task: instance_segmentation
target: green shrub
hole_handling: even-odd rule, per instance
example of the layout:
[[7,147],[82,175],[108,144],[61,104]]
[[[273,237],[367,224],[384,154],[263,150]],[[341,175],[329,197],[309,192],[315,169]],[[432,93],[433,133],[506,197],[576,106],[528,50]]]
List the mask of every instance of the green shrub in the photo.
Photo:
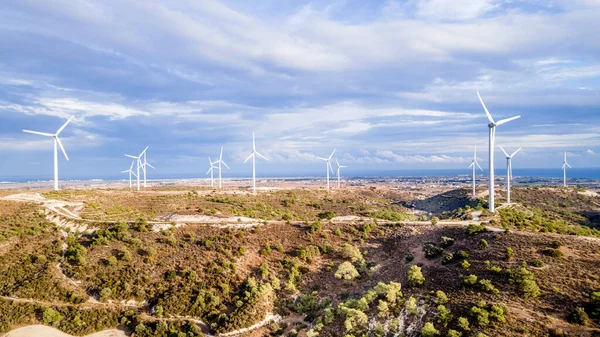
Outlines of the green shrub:
[[580,325],[585,326],[589,325],[590,321],[588,316],[584,309],[580,307],[572,311],[568,317],[568,321],[571,323]]
[[317,217],[321,219],[325,219],[330,220],[335,217],[336,217],[336,213],[332,211],[325,211],[317,214]]
[[418,308],[417,299],[411,296],[405,303],[406,310],[411,314],[415,315],[418,314]]
[[448,253],[444,255],[442,259],[442,264],[447,264],[453,261],[454,257],[455,256],[451,253]]
[[511,261],[514,257],[514,250],[510,247],[506,247],[505,253],[505,257],[507,261]]
[[438,330],[434,327],[433,323],[429,322],[427,322],[421,330],[421,336],[424,337],[434,337],[439,335],[440,334]]
[[480,281],[479,279],[479,284],[483,290],[489,293],[498,294],[499,292],[499,290],[494,286],[490,280],[485,279],[481,279]]
[[408,263],[413,261],[414,260],[414,256],[413,254],[409,252],[405,257],[405,262]]
[[590,306],[590,313],[592,317],[596,318],[600,317],[600,292],[593,292],[590,297],[589,308]]
[[110,266],[116,266],[118,262],[116,257],[114,256],[109,256],[107,259],[107,264]]
[[362,254],[359,249],[350,244],[346,243],[345,242],[342,246],[341,250],[341,254],[344,258],[349,259],[353,262],[362,262],[364,259]]
[[426,258],[433,258],[439,255],[443,252],[443,249],[435,246],[436,245],[429,243],[427,243],[423,245],[423,249]]
[[464,270],[468,270],[470,268],[471,264],[466,260],[464,260],[461,265]]
[[489,313],[485,308],[481,308],[477,306],[473,306],[470,311],[470,315],[474,317],[475,318],[478,325],[478,326],[483,327],[487,326],[490,322],[489,321]]
[[450,329],[450,331],[449,329],[446,336],[449,337],[462,337],[462,333],[458,331]]
[[559,241],[554,241],[551,243],[551,247],[555,249],[558,249],[564,245]]
[[317,219],[310,227],[310,232],[313,233],[320,231],[322,228],[322,223],[318,220]]
[[270,254],[272,250],[269,244],[267,244],[262,248],[260,249],[259,253],[261,256],[265,256],[270,255]]
[[422,285],[425,281],[425,279],[423,275],[419,266],[415,265],[412,265],[408,271],[408,284],[411,286],[417,286]]
[[335,277],[339,279],[350,280],[351,280],[359,276],[359,274],[355,267],[350,262],[346,261],[341,264],[340,265],[335,273]]
[[466,229],[466,233],[469,235],[475,235],[479,233],[486,232],[487,230],[487,229],[484,225],[470,224],[469,224]]
[[438,314],[437,322],[443,326],[443,327],[447,327],[448,324],[452,321],[453,317],[450,310],[445,307],[445,306],[441,304],[437,306]]
[[554,257],[556,258],[561,257],[564,255],[562,251],[559,249],[546,249],[548,250],[544,250],[543,254],[550,257]]
[[459,317],[457,321],[457,325],[461,330],[466,331],[470,331],[470,325],[468,319],[464,317]]
[[477,276],[472,274],[471,275],[463,277],[463,281],[465,285],[472,286],[476,284],[477,282]]
[[483,239],[481,239],[478,244],[478,248],[481,250],[482,250],[486,249],[489,245],[487,241]]
[[454,239],[452,238],[443,236],[442,238],[441,247],[446,248],[447,248],[451,246],[454,244]]
[[439,218],[434,216],[434,217],[431,218],[431,224],[433,225],[437,225],[439,221]]
[[63,316],[57,311],[52,308],[46,308],[43,312],[43,319],[44,323],[49,324],[53,324],[62,320]]
[[460,250],[454,255],[460,258],[465,259],[469,258],[469,253],[465,251],[461,250]]
[[445,304],[449,301],[447,296],[443,291],[439,290],[437,290],[435,294],[436,295],[434,301],[437,304]]

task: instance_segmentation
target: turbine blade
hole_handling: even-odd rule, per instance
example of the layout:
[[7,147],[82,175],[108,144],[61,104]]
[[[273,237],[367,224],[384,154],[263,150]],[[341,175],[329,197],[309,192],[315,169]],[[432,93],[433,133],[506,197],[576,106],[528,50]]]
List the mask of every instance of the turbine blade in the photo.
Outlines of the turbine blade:
[[23,130],[23,132],[28,133],[39,135],[50,137],[52,137],[55,135],[48,133],[40,132],[28,130]]
[[121,173],[128,173],[131,171],[127,170],[123,170],[125,171],[121,171]]
[[139,157],[143,156],[146,152],[148,150],[149,146],[147,146],[141,153],[139,156]]
[[147,163],[144,163],[144,165],[146,165],[153,169],[154,169],[156,168],[151,165],[152,164]]
[[206,173],[207,176],[213,169],[212,165]]
[[334,174],[334,170],[333,169],[330,161],[328,161],[327,164],[332,174]]
[[512,157],[522,150],[522,148],[520,148],[514,152],[511,156]]
[[475,164],[476,162],[477,168],[478,166],[480,170],[483,171],[484,171],[478,163],[476,160]]
[[495,124],[498,126],[504,124],[513,120],[515,120],[521,117],[522,116],[517,116],[509,118],[502,120],[501,120]]
[[128,170],[132,171],[134,163],[134,162],[133,160],[130,166],[130,169]]
[[124,155],[127,157],[132,158],[137,160],[138,159],[140,158],[135,156],[134,156],[126,154]]
[[570,168],[572,168],[567,162],[566,165]]
[[336,151],[336,150],[335,148],[329,157],[328,160],[332,160],[331,159]]
[[477,90],[477,94],[480,101],[485,111],[489,121],[494,124],[496,124],[495,123],[491,115],[482,99],[478,91]]
[[69,161],[69,159],[65,150],[59,138],[57,137],[55,137],[55,138],[63,153],[67,161]]
[[219,161],[228,169],[230,169],[230,167],[223,161]]
[[502,148],[504,147],[500,147],[503,152],[506,156],[506,157],[510,157],[510,155]]
[[223,151],[223,145],[221,148],[220,155],[219,159],[220,157],[220,161],[222,159]]
[[268,159],[264,156],[257,152],[255,152],[256,154],[257,155],[262,158],[268,161],[270,160]]
[[73,120],[74,116],[73,116],[60,128],[59,129],[56,133],[56,135],[59,135],[72,120]]
[[253,151],[247,158],[244,162],[245,163],[251,158],[253,158],[251,157],[255,154],[254,153]]
[[320,157],[316,157],[321,160],[328,161],[328,159],[326,158]]
[[255,145],[255,135],[253,131],[252,136],[253,146],[253,150],[254,152],[256,148]]
[[210,166],[214,165],[213,164],[212,159],[211,161],[210,155],[208,158]]
[[335,159],[336,161],[337,166],[339,169],[340,165],[338,159],[337,158]]
[[469,167],[470,168],[471,168],[475,165],[475,161],[474,163],[473,161]]

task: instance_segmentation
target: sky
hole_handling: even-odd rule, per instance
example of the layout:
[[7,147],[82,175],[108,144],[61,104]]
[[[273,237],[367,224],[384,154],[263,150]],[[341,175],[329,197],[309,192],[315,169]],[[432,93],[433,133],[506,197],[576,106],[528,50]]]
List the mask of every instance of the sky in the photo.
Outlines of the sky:
[[[414,169],[468,169],[477,145],[480,165],[488,167],[488,121],[476,94],[478,89],[495,120],[521,115],[520,119],[498,126],[496,144],[510,152],[523,147],[513,161],[513,168],[561,168],[564,150],[572,167],[600,167],[600,15],[600,0],[345,0],[334,1],[264,0],[260,2],[203,0],[116,0],[94,1],[66,0],[25,0],[0,3],[0,181],[17,177],[52,177],[52,139],[22,132],[22,128],[53,133],[72,115],[76,118],[60,135],[71,161],[59,157],[60,176],[64,179],[116,177],[131,164],[124,154],[136,155],[149,145],[148,160],[157,169],[148,176],[205,176],[209,156],[216,160],[223,145],[223,159],[231,168],[223,176],[251,175],[251,165],[243,162],[252,150],[252,132],[256,133],[257,150],[271,161],[256,161],[259,176],[325,174],[325,163],[319,159],[337,150],[334,157],[351,172]],[[496,149],[496,167],[505,167],[504,156],[500,149]]]

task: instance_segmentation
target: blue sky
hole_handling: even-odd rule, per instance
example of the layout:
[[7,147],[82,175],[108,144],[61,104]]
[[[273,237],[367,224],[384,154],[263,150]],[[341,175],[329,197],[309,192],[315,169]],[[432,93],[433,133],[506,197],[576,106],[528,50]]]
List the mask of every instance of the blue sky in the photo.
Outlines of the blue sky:
[[[164,1],[109,0],[105,1],[53,0],[43,1],[24,0],[0,4],[0,178],[23,176],[52,178],[52,143],[50,139],[22,133],[21,128],[53,132],[72,114],[77,118],[61,135],[71,161],[60,160],[61,178],[114,176],[130,166],[125,153],[136,154],[149,144],[149,161],[157,167],[156,175],[204,175],[208,167],[207,156],[217,157],[221,145],[225,146],[224,159],[233,169],[225,175],[249,175],[251,167],[242,163],[251,150],[251,131],[256,132],[258,150],[272,161],[259,163],[259,172],[265,175],[314,174],[325,169],[316,156],[326,156],[336,147],[336,157],[353,172],[381,170],[468,168],[475,144],[480,147],[480,163],[487,168],[487,119],[474,91],[479,90],[496,120],[518,114],[524,117],[497,128],[497,143],[510,149],[525,148],[514,160],[514,167],[539,168],[560,167],[565,149],[573,167],[600,167],[600,3],[596,0],[463,0],[307,1],[287,0],[253,2],[180,0]],[[499,148],[496,153],[498,167],[505,167]]]

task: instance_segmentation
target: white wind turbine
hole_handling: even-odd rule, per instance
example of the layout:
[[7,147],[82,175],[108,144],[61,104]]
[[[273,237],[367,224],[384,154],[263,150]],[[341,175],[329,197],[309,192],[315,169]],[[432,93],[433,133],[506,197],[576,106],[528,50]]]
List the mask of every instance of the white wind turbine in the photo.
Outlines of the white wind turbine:
[[340,188],[340,169],[343,168],[347,168],[347,166],[343,166],[339,164],[339,162],[336,157],[337,171],[337,187]]
[[336,151],[335,148],[328,158],[318,157],[320,159],[326,162],[327,183],[327,191],[329,191],[330,187],[330,182],[329,184],[330,176],[330,170],[333,175],[334,172],[332,168],[331,161],[332,157]]
[[477,147],[475,147],[474,158],[469,168],[472,168],[472,179],[473,193],[473,197],[476,197],[476,170],[477,166],[482,172],[483,170],[477,160]]
[[221,147],[221,150],[219,160],[216,161],[212,164],[216,164],[218,163],[219,179],[219,188],[223,187],[222,186],[222,166],[220,165],[224,165],[228,169],[230,169],[228,165],[224,162],[222,158],[223,154],[223,147]]
[[564,155],[564,160],[562,168],[563,170],[563,186],[566,187],[567,187],[567,183],[566,172],[567,167],[572,168],[568,163],[567,160],[567,154],[565,150]]
[[478,91],[477,90],[477,94],[482,105],[485,111],[487,116],[490,123],[488,124],[489,132],[489,212],[495,212],[494,199],[494,159],[495,139],[496,127],[506,123],[513,120],[520,118],[522,116],[517,116],[505,119],[495,122],[487,108],[484,103]]
[[136,173],[133,172],[133,166],[135,162],[136,161],[132,161],[131,165],[129,169],[130,170],[125,170],[120,172],[123,173],[129,173],[129,187],[131,190],[132,186],[132,175],[136,176],[137,179],[137,177]]
[[517,149],[514,153],[510,155],[501,147],[500,147],[506,156],[507,162],[507,167],[506,188],[507,189],[506,196],[506,202],[509,203],[511,202],[511,196],[510,192],[512,177],[513,179],[512,168],[512,159],[521,149],[522,148]]
[[255,178],[256,172],[256,156],[258,156],[268,161],[270,161],[268,159],[256,151],[255,140],[254,132],[252,135],[253,146],[253,150],[251,154],[249,156],[244,162],[245,163],[251,158],[252,158],[253,178],[253,192],[255,195],[256,191],[256,176]]
[[63,146],[58,136],[72,120],[75,117],[71,117],[63,126],[61,126],[55,134],[27,130],[23,130],[23,132],[49,137],[53,137],[54,143],[54,190],[58,190],[58,164],[57,143],[61,149],[67,161],[70,161]]
[[[143,169],[144,181],[144,186],[146,189],[147,185],[146,180],[146,175],[147,167],[149,167],[153,169],[155,169],[153,166],[148,163],[147,162],[146,158],[147,154],[147,150],[148,148],[147,146],[143,153],[143,162],[141,160],[140,164],[142,169]],[[142,155],[140,155],[140,161],[142,156]]]
[[214,169],[218,169],[219,168],[218,166],[214,166],[215,162],[214,164],[209,156],[208,158],[210,166],[210,167],[206,174],[210,173],[211,175],[211,187],[214,187]]
[[[136,176],[137,180],[137,190],[140,191],[140,167],[141,169],[144,165],[143,161],[142,163],[142,158],[146,152],[149,147],[146,147],[142,153],[138,156],[136,156],[125,154],[125,156],[136,160],[137,164],[137,172]],[[145,170],[145,166],[143,169]]]

